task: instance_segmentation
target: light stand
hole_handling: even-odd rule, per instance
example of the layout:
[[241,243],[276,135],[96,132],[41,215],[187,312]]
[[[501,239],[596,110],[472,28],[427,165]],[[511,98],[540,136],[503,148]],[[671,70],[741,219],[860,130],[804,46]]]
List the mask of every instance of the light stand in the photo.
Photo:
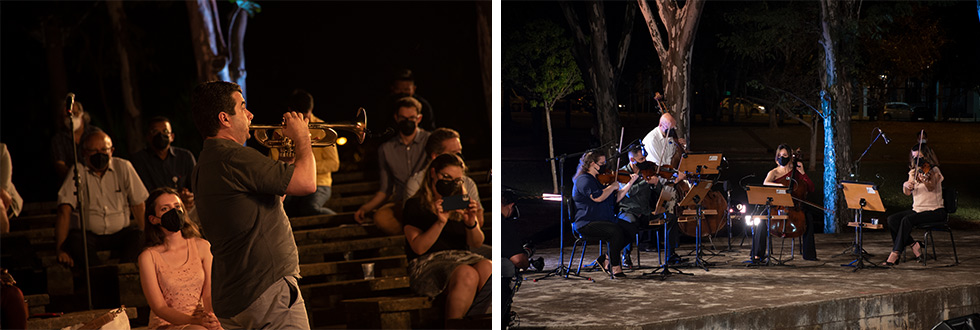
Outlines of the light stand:
[[[536,280],[548,278],[554,276],[569,278],[571,259],[568,266],[565,265],[563,256],[564,248],[564,230],[567,220],[570,219],[569,211],[566,207],[566,203],[571,202],[570,197],[566,197],[565,192],[565,182],[564,178],[565,162],[567,158],[579,156],[593,150],[571,154],[564,154],[551,158],[546,159],[548,162],[558,159],[560,168],[559,172],[561,201],[560,212],[560,235],[559,266],[544,276]],[[572,275],[582,279],[587,279],[589,278],[577,275]]]

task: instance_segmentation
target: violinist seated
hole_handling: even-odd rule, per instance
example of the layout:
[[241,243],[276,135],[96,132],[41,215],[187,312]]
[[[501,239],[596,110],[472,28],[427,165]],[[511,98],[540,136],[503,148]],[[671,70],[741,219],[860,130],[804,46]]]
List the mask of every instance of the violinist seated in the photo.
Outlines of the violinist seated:
[[[642,146],[638,146],[628,149],[629,163],[621,168],[618,175],[620,190],[626,192],[625,197],[620,201],[618,211],[618,218],[634,225],[639,229],[649,226],[649,221],[666,216],[670,220],[676,220],[676,216],[671,212],[663,214],[653,214],[657,202],[665,180],[661,180],[656,166],[651,162],[647,161]],[[670,221],[670,227],[668,231],[669,241],[667,252],[673,262],[679,261],[680,257],[672,253],[677,244],[678,236],[680,231],[676,221]],[[628,267],[632,267],[630,255],[631,246],[627,245],[623,250],[624,264]],[[625,187],[630,183],[624,183],[624,177],[628,180],[632,174],[639,174],[640,178],[629,188]]]
[[898,263],[899,255],[907,246],[911,246],[916,260],[921,257],[922,243],[913,240],[910,234],[914,226],[923,223],[941,222],[945,220],[947,212],[944,207],[944,202],[942,194],[942,183],[944,178],[939,169],[938,160],[933,150],[925,144],[917,144],[912,146],[910,157],[910,168],[907,181],[903,183],[903,194],[912,196],[913,200],[912,209],[893,214],[887,217],[888,228],[893,239],[893,250],[881,266],[892,266]]
[[[602,240],[609,243],[609,252],[608,259],[604,256],[600,256],[598,260],[604,271],[610,272],[617,278],[627,277],[622,273],[621,260],[621,252],[628,242],[632,242],[637,232],[636,226],[616,217],[615,212],[616,202],[622,200],[639,176],[632,173],[628,182],[621,190],[618,184],[614,184],[615,177],[611,175],[607,182],[601,183],[598,177],[606,163],[605,156],[597,152],[587,152],[581,158],[573,180],[574,182],[572,197],[576,207],[572,229],[585,237]],[[608,264],[603,263],[608,260]]]
[[[790,153],[791,147],[785,143],[777,146],[775,160],[777,166],[768,172],[764,185],[789,187],[793,197],[805,201],[807,194],[815,191],[815,186],[805,172],[803,163],[800,161],[799,148],[794,156]],[[790,216],[782,233],[772,233],[784,237],[793,235],[786,233],[790,231],[802,230],[802,254],[804,259],[814,261],[819,260],[816,255],[814,237],[814,229],[816,225],[813,221],[813,216],[809,209],[803,209],[798,201],[796,207],[785,209],[781,207],[779,212]],[[765,230],[758,230],[753,238],[754,244],[752,253],[753,261],[758,261],[764,256],[766,249],[766,243]],[[778,212],[772,212],[775,216]],[[774,226],[777,220],[773,220]],[[797,228],[801,226],[806,229]]]

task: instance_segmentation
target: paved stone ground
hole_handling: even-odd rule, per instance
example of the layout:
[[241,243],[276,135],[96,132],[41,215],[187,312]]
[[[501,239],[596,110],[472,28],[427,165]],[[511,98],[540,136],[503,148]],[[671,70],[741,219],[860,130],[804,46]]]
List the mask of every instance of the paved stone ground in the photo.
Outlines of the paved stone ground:
[[[641,276],[653,269],[628,270],[626,279],[610,279],[600,271],[582,271],[583,275],[593,280],[553,277],[543,278],[544,272],[524,274],[526,279],[516,295],[513,309],[518,315],[518,329],[577,329],[620,328],[624,329],[675,328],[679,321],[686,320],[701,325],[694,328],[709,328],[712,323],[707,319],[720,314],[745,315],[754,311],[852,298],[875,298],[948,288],[980,285],[980,251],[976,248],[980,243],[980,230],[966,228],[954,231],[959,261],[955,267],[948,234],[937,231],[936,244],[938,260],[930,260],[927,266],[911,261],[889,268],[866,268],[855,272],[853,268],[840,266],[854,259],[853,255],[838,255],[852,246],[854,233],[816,234],[816,241],[819,261],[805,261],[797,254],[787,267],[779,266],[750,268],[745,266],[750,245],[749,238],[741,248],[735,239],[733,250],[705,258],[712,264],[708,271],[698,268],[683,267],[679,269],[694,276],[675,275],[663,280]],[[873,262],[882,262],[889,252],[891,239],[887,231],[865,230],[864,247]],[[535,255],[545,257],[547,271],[557,267],[558,248],[542,248]],[[920,316],[919,324],[934,325],[942,320],[961,315]],[[657,252],[642,252],[643,267],[657,263]],[[903,328],[904,321],[867,326],[871,328]],[[719,249],[727,248],[727,236],[713,239]],[[598,254],[593,244],[586,253],[586,264]],[[973,312],[980,312],[980,303],[976,297],[967,297],[973,304]],[[683,242],[678,251],[682,255],[694,247]],[[779,239],[774,239],[774,253],[778,255]],[[564,258],[569,257],[571,243],[567,242]],[[802,318],[818,312],[800,314]],[[921,233],[916,232],[914,237],[921,239]],[[787,239],[785,255],[789,254]],[[755,324],[767,324],[764,319]]]

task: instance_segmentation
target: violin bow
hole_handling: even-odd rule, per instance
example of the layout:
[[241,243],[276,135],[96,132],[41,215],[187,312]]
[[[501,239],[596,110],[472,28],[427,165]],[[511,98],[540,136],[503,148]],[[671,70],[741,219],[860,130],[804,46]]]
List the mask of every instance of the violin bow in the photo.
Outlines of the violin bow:
[[[918,174],[921,166],[920,162],[916,159],[915,166],[915,168],[913,172],[913,176],[915,183],[920,183],[919,179],[918,178]],[[919,138],[917,151],[919,156],[919,157],[916,158],[922,157],[924,160],[924,157],[921,146],[922,146],[922,140],[923,139]],[[923,128],[920,132],[919,137],[920,137],[924,134],[924,130]]]
[[622,153],[621,147],[622,147],[623,136],[624,134],[625,128],[621,126],[621,133],[618,146],[617,147],[617,158],[616,167],[614,171],[615,174],[619,169],[620,167],[620,161]]

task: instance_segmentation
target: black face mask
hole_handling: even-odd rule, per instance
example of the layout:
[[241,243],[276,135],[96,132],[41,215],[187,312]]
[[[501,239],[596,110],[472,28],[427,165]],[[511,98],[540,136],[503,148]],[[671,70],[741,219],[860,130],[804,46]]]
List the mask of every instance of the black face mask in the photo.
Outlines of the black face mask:
[[168,147],[170,143],[168,136],[162,133],[158,133],[152,137],[151,142],[152,147],[157,150],[162,150]]
[[788,157],[781,157],[777,158],[777,163],[781,166],[785,166],[790,162],[790,158]]
[[927,163],[923,157],[917,157],[913,159],[913,166],[923,166]]
[[90,164],[94,170],[99,170],[99,171],[107,169],[109,163],[110,157],[108,154],[100,153],[95,153],[89,157]]
[[160,225],[165,229],[171,232],[177,232],[181,230],[185,225],[184,220],[184,213],[176,208],[168,211],[161,216],[161,221]]
[[408,136],[412,134],[416,129],[416,123],[411,120],[403,120],[398,122],[396,126],[401,135]]
[[604,172],[608,171],[608,164],[604,164],[606,165],[601,165],[598,170],[599,173],[606,173]]
[[440,195],[444,197],[449,196],[456,195],[460,189],[460,183],[456,181],[452,180],[443,180],[439,179],[435,184],[436,192]]

